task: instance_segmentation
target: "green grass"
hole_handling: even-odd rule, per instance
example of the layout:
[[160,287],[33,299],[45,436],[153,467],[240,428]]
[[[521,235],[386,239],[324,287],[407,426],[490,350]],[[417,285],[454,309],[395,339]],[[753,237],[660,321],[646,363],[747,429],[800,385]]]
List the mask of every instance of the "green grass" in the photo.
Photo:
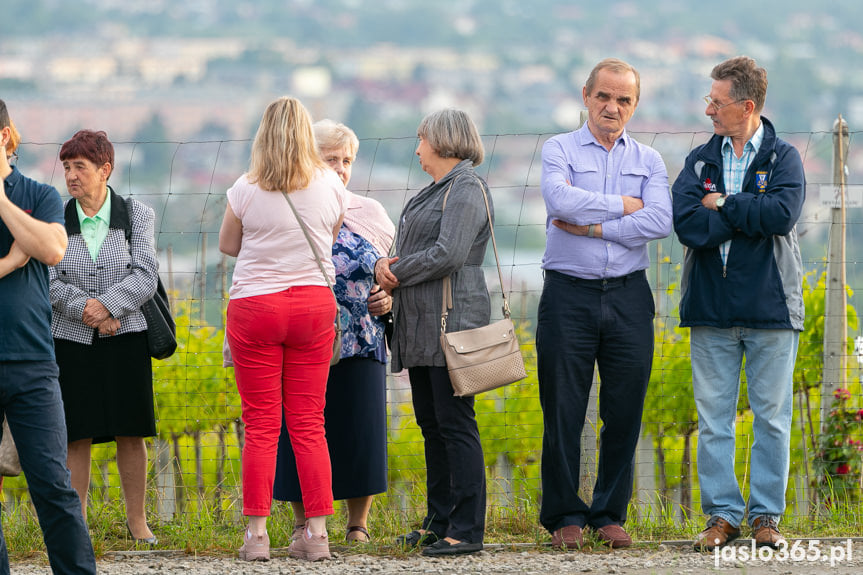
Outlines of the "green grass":
[[[172,520],[160,523],[150,509],[150,524],[160,541],[159,549],[182,550],[190,554],[217,556],[233,556],[239,546],[245,522],[237,493],[223,499],[222,509],[215,509],[211,503],[200,500],[186,505],[187,512],[176,514]],[[331,544],[339,546],[340,553],[358,553],[396,557],[406,556],[417,551],[401,549],[394,544],[395,537],[418,526],[424,510],[422,494],[417,487],[398,498],[391,494],[376,498],[370,517],[369,529],[373,538],[371,545],[346,545],[343,541],[346,517],[340,501],[336,503],[336,513],[328,522]],[[516,499],[505,505],[489,505],[485,541],[489,543],[546,545],[551,539],[538,522],[538,503],[530,498]],[[810,516],[789,515],[782,520],[781,529],[787,537],[829,538],[855,536],[863,531],[863,502],[846,500],[827,508],[823,507]],[[705,518],[698,512],[691,512],[681,518],[680,510],[669,505],[663,510],[630,508],[630,517],[626,526],[635,540],[648,547],[664,540],[691,540],[703,527]],[[89,529],[97,558],[112,552],[147,549],[136,545],[127,532],[121,497],[105,501],[92,501],[88,511]],[[29,500],[25,497],[15,505],[8,505],[1,518],[11,561],[45,560],[44,546],[36,517]],[[268,526],[272,548],[288,547],[294,523],[289,504],[275,502]],[[586,544],[590,549],[603,550],[602,546],[588,534]],[[402,501],[405,509],[399,508],[397,500]]]

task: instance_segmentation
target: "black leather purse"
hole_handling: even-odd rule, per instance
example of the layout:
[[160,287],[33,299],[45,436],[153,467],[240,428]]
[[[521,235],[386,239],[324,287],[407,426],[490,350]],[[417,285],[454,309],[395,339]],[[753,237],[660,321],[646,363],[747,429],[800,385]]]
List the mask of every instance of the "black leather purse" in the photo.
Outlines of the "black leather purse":
[[[147,336],[149,353],[152,358],[161,360],[169,358],[177,349],[176,330],[176,325],[171,313],[170,304],[165,288],[160,277],[157,274],[157,288],[153,297],[142,305],[141,311],[145,318],[147,325]],[[131,229],[126,229],[126,240],[131,252]],[[129,212],[132,213],[132,203],[128,197],[126,201]]]
[[177,346],[175,322],[171,314],[170,305],[165,288],[160,278],[158,278],[157,289],[153,297],[144,304],[141,309],[147,323],[147,337],[150,356],[155,359],[168,359],[176,350]]

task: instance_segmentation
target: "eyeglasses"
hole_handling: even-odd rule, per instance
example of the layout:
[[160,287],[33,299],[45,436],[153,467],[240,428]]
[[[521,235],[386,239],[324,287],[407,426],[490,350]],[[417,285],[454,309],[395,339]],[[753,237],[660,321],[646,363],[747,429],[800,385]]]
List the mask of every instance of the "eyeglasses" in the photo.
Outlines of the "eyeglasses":
[[717,113],[721,109],[727,106],[741,102],[746,100],[738,100],[734,101],[724,104],[718,104],[708,95],[703,97],[703,100],[709,105],[713,106],[714,109]]

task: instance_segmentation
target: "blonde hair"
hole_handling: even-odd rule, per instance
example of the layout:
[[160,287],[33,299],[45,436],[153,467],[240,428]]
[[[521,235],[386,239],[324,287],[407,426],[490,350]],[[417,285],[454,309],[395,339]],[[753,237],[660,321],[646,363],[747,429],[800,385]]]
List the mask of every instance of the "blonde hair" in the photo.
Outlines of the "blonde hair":
[[0,98],[0,130],[6,127],[10,127],[10,139],[6,146],[6,154],[7,158],[12,157],[20,142],[21,137],[10,116],[5,102]]
[[330,119],[323,119],[314,123],[313,128],[317,144],[317,148],[321,152],[340,149],[344,147],[348,147],[352,159],[356,157],[359,145],[359,141],[354,131],[342,123],[338,123]]
[[17,149],[21,139],[21,137],[11,118],[9,118],[10,139],[6,146],[6,152],[7,158],[12,157]]
[[281,191],[290,192],[308,187],[316,172],[326,168],[317,151],[310,114],[298,99],[285,96],[270,103],[264,113],[253,143],[248,174],[250,183],[255,183],[262,189],[269,191]]

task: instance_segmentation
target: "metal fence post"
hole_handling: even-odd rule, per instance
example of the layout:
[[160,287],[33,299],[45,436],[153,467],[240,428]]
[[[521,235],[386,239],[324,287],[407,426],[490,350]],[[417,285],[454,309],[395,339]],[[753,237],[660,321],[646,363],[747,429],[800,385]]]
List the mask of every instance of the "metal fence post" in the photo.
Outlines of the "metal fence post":
[[846,159],[849,136],[848,125],[840,115],[834,123],[833,132],[833,175],[834,189],[839,199],[839,207],[831,208],[831,220],[829,239],[825,301],[824,337],[823,348],[823,371],[821,393],[821,423],[822,431],[827,421],[834,391],[842,386],[845,376],[845,363],[847,332],[846,287],[845,225]]
[[156,499],[157,515],[161,521],[171,521],[176,513],[176,488],[170,444],[161,438],[155,438],[154,445],[156,456],[155,470],[156,478]]
[[[594,372],[581,439],[580,476],[580,486],[579,490],[581,499],[589,504],[592,500],[594,484],[596,480],[598,452],[598,428],[599,424],[598,407],[598,389],[599,381],[596,366],[594,366]],[[580,110],[579,129],[588,121],[588,110]]]
[[592,501],[593,490],[597,475],[598,429],[599,425],[598,406],[598,387],[599,383],[595,367],[581,439],[580,478],[580,498],[588,504]]
[[639,519],[649,519],[654,520],[660,515],[661,505],[658,505],[659,501],[655,475],[655,457],[652,434],[645,432],[643,428],[636,447],[635,460],[635,499],[637,506]]

